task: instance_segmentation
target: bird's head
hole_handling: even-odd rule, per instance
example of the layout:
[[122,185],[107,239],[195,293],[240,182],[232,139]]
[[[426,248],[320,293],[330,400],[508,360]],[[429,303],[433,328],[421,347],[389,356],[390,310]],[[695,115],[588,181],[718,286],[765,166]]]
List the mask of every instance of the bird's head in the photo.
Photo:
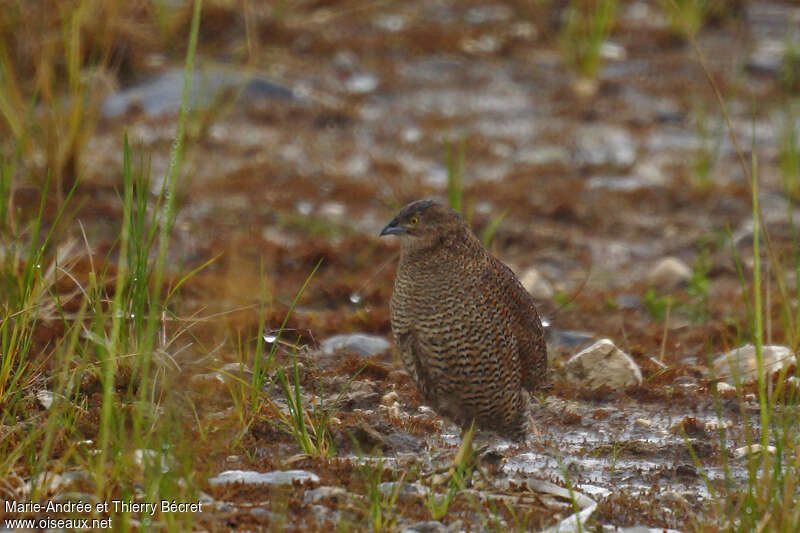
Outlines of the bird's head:
[[424,249],[436,246],[445,241],[447,237],[457,232],[461,232],[466,226],[460,215],[453,210],[431,200],[419,200],[406,205],[381,231],[380,236],[395,235],[399,237],[402,247],[407,250]]

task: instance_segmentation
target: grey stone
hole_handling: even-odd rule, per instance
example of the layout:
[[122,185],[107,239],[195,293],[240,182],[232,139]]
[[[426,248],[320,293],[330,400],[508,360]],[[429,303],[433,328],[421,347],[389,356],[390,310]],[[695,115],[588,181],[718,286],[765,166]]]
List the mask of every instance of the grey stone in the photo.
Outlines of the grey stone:
[[306,503],[315,503],[324,500],[338,499],[346,497],[348,494],[347,490],[342,487],[322,486],[311,490],[307,490],[304,495],[303,501]]
[[[206,108],[212,105],[217,97],[226,91],[242,88],[240,97],[245,98],[249,101],[255,99],[293,99],[293,91],[257,75],[222,67],[211,67],[203,69],[196,69],[193,75],[189,98],[189,107],[194,108]],[[176,113],[180,110],[184,73],[182,68],[172,68],[142,83],[110,95],[102,103],[102,115],[107,118],[113,118],[123,115],[132,107],[139,107],[146,115],[157,116],[170,113]]]
[[336,335],[324,340],[321,346],[322,352],[326,355],[332,355],[336,352],[341,351],[349,351],[361,356],[366,357],[380,353],[390,348],[391,344],[384,338],[380,336],[358,333]]
[[[755,345],[747,344],[719,356],[713,361],[714,378],[725,380],[729,385],[738,382],[747,383],[757,380],[757,363]],[[788,347],[776,345],[762,346],[763,366],[767,375],[777,372],[790,366],[796,364],[796,357]]]
[[626,168],[632,166],[636,159],[637,146],[631,134],[625,129],[618,126],[596,124],[583,127],[576,132],[576,144],[575,159],[576,163],[582,166],[604,166],[608,165],[621,168]]
[[265,517],[271,520],[277,521],[281,519],[278,515],[260,507],[250,509],[250,513],[254,516],[261,518]]
[[642,382],[642,376],[641,371],[633,359],[617,347],[608,339],[601,339],[572,357],[566,362],[567,378],[571,381],[592,388],[607,387],[613,389],[622,389],[633,386],[639,386]]
[[396,452],[419,452],[424,450],[425,444],[423,441],[404,431],[397,431],[384,436],[383,441],[388,448]]
[[276,471],[264,473],[252,471],[232,470],[223,472],[208,480],[210,485],[217,485],[231,483],[241,483],[251,485],[267,485],[271,486],[286,485],[291,485],[296,481],[302,483],[308,481],[315,483],[319,483],[319,477],[315,474],[311,472],[300,470]]
[[418,483],[402,483],[402,485],[398,487],[401,482],[382,482],[378,487],[381,493],[387,496],[393,496],[397,490],[398,499],[408,500],[425,498],[428,493],[428,488]]
[[429,521],[412,525],[403,529],[401,533],[445,533],[450,530],[442,523],[438,521]]
[[323,523],[328,522],[335,524],[339,522],[340,518],[340,512],[331,509],[323,505],[311,505],[311,511],[312,515],[318,523]]

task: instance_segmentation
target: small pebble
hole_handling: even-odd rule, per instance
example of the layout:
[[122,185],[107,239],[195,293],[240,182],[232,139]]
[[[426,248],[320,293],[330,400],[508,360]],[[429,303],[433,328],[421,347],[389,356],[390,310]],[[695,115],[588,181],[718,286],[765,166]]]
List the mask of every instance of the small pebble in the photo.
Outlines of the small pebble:
[[432,476],[431,482],[433,486],[439,486],[443,484],[448,481],[448,476],[447,476],[443,474],[436,474]]
[[382,396],[381,401],[382,405],[392,405],[397,402],[399,398],[398,394],[394,391],[391,391]]
[[640,418],[635,420],[635,424],[638,426],[645,428],[650,428],[652,427],[652,423],[651,421],[647,419]]
[[716,387],[717,392],[720,396],[727,397],[731,396],[736,393],[736,388],[728,383],[722,382],[717,382]]
[[[763,451],[763,447],[759,444],[755,444],[748,446],[744,446],[733,450],[734,457],[738,458],[742,458],[748,455],[752,455],[760,453]],[[776,452],[776,448],[769,444],[766,448],[766,452],[773,454]]]
[[36,393],[36,397],[41,406],[46,409],[50,408],[53,402],[54,395],[51,391],[41,390]]
[[733,425],[732,421],[728,420],[723,422],[718,419],[710,420],[706,422],[704,427],[706,432],[716,432],[721,428],[730,429]]

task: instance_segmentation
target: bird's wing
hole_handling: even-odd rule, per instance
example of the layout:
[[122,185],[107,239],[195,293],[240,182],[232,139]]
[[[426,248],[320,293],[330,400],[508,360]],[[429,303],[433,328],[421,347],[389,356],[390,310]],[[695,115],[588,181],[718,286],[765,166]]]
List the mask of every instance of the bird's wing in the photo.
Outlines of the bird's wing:
[[546,378],[547,364],[547,355],[543,329],[531,295],[524,289],[511,270],[501,262],[492,256],[491,263],[485,274],[494,278],[487,286],[494,286],[503,288],[493,295],[498,305],[504,307],[497,312],[510,314],[511,334],[516,338],[517,352],[520,367],[523,387],[533,394]]
[[415,330],[411,328],[405,331],[396,333],[396,340],[401,356],[406,367],[412,373],[412,379],[417,385],[424,398],[428,399],[433,390],[431,380],[424,361],[424,354]]

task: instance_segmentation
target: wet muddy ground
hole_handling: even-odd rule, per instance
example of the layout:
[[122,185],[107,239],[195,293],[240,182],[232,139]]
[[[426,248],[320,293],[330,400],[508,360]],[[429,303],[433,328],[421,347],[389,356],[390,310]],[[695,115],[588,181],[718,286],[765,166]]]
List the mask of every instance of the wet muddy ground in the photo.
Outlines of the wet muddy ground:
[[[576,511],[567,500],[527,489],[526,479],[539,479],[574,488],[599,503],[588,526],[642,526],[688,530],[708,506],[712,491],[747,478],[747,460],[734,451],[747,444],[752,400],[735,395],[720,398],[708,364],[711,357],[748,340],[748,293],[737,272],[738,258],[746,280],[752,277],[752,218],[750,189],[717,102],[691,45],[671,32],[656,2],[621,2],[595,86],[588,89],[564,64],[558,42],[560,2],[305,2],[289,3],[280,15],[258,9],[250,23],[262,50],[249,71],[229,61],[243,47],[241,14],[217,5],[205,14],[194,111],[180,189],[180,208],[169,253],[174,277],[217,258],[184,284],[176,313],[208,317],[173,358],[186,377],[180,386],[213,436],[201,446],[210,477],[227,470],[304,470],[319,477],[286,485],[204,485],[211,511],[198,516],[198,527],[291,530],[368,527],[370,484],[404,480],[422,489],[396,499],[394,528],[432,521],[424,494],[447,485],[432,474],[447,471],[460,443],[459,431],[427,409],[389,347],[366,357],[343,349],[324,354],[322,341],[337,334],[365,333],[391,340],[388,311],[398,244],[376,236],[401,204],[421,197],[447,198],[448,156],[463,150],[464,206],[477,234],[503,213],[489,249],[520,274],[534,267],[546,281],[537,301],[549,327],[552,387],[535,398],[530,408],[539,433],[522,446],[479,435],[481,476],[473,476],[474,488],[459,494],[437,527],[466,530],[549,527]],[[800,9],[790,2],[734,2],[700,31],[696,41],[725,100],[733,129],[747,160],[753,148],[758,158],[761,209],[777,255],[789,257],[798,175],[789,184],[782,168],[788,131],[797,130],[795,90],[781,81],[782,56],[774,51],[800,23]],[[128,74],[103,107],[104,116],[84,158],[87,170],[77,193],[88,240],[109,249],[118,229],[122,133],[148,158],[155,191],[165,171],[176,118],[169,100],[180,58],[154,53],[146,68]],[[232,449],[225,444],[241,431],[231,398],[229,373],[213,373],[240,360],[237,342],[253,345],[259,333],[261,294],[268,332],[278,329],[298,289],[320,260],[321,264],[287,325],[302,344],[300,378],[305,399],[327,397],[335,453],[324,459],[302,455],[295,440],[276,426],[269,408]],[[610,338],[639,364],[645,381],[625,391],[592,391],[566,380],[565,360],[599,338]],[[652,277],[657,262],[670,256],[680,259],[693,273],[675,286]],[[781,343],[785,332],[777,297],[769,300],[768,342]],[[264,391],[279,409],[286,405],[275,382]],[[290,350],[277,350],[277,367],[291,365]],[[780,274],[793,292],[796,278],[790,268]],[[340,493],[311,493],[321,487],[342,487]]]

